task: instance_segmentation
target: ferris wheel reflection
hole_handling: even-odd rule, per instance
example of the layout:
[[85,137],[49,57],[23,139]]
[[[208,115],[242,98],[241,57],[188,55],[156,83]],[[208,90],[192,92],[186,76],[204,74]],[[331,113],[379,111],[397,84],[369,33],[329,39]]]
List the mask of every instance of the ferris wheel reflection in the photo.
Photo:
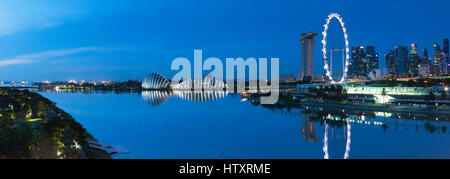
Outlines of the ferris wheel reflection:
[[[346,147],[344,157],[344,159],[349,159],[349,155],[351,147],[351,125],[350,120],[347,119],[347,124],[346,128],[347,128],[346,134],[347,132],[346,139],[347,137],[346,143]],[[328,144],[328,140],[329,126],[327,122],[325,122],[325,129],[323,143],[324,141],[323,149],[324,155],[324,159],[330,159]]]

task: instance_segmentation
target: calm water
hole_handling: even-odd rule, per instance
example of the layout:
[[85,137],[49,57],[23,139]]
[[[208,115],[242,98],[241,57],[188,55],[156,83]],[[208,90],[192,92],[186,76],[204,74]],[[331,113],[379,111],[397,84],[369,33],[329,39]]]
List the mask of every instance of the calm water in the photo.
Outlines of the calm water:
[[62,93],[50,92],[39,92],[44,96],[57,103],[57,106],[68,112],[101,142],[126,148],[131,154],[115,155],[115,158],[178,158],[187,159],[198,158],[314,158],[450,158],[450,136],[448,119],[438,116],[406,114],[399,115],[379,112],[325,109],[318,107],[297,107],[291,108],[255,105],[242,99],[240,95],[230,95],[214,94],[202,95],[178,94],[174,96],[153,93],[141,94]]

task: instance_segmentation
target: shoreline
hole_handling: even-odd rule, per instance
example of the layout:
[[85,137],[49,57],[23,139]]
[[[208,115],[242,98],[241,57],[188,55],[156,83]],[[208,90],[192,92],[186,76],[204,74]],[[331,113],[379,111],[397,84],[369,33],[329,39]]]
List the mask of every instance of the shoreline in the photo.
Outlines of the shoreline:
[[105,150],[89,147],[89,141],[97,141],[94,137],[78,122],[68,113],[56,106],[56,103],[35,92],[11,88],[0,88],[0,129],[3,133],[1,142],[6,142],[6,144],[14,143],[14,146],[10,146],[11,150],[7,149],[0,152],[0,158],[23,159],[84,159],[111,159],[111,155]]
[[420,110],[416,110],[418,109],[417,107],[414,111],[413,108],[407,108],[397,109],[390,107],[392,106],[385,107],[379,106],[381,107],[369,106],[363,106],[347,104],[329,103],[309,102],[303,102],[297,103],[287,102],[285,103],[289,105],[310,106],[317,106],[321,107],[338,108],[345,109],[362,110],[374,112],[381,112],[402,113],[410,113],[427,114],[450,115],[450,111],[430,110],[431,109]]

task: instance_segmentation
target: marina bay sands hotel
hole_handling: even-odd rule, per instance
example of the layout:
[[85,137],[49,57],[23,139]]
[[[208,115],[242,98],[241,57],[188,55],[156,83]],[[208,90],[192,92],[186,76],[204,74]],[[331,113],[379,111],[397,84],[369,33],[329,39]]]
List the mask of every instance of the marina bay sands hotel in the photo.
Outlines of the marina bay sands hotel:
[[310,33],[305,33],[301,35],[300,41],[301,45],[301,65],[298,80],[306,80],[304,79],[309,78],[312,80],[314,76],[313,70],[313,66],[314,58],[313,60],[314,54],[314,47],[315,41],[314,37],[318,35],[317,33],[309,32]]

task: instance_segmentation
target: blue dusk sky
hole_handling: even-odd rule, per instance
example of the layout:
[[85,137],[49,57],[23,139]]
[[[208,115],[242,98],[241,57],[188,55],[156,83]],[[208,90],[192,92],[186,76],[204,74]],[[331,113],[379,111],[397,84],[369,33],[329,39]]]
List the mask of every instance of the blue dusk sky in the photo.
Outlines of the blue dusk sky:
[[[186,57],[193,60],[193,49],[202,49],[204,59],[208,57],[218,57],[222,59],[229,57],[280,57],[280,74],[298,73],[300,66],[300,34],[311,31],[320,34],[323,30],[323,25],[328,14],[334,12],[341,14],[347,26],[351,46],[364,45],[374,45],[380,56],[381,68],[384,68],[384,54],[398,44],[408,46],[416,42],[421,49],[427,47],[431,56],[433,52],[432,47],[434,40],[442,44],[443,39],[450,36],[450,0],[379,0],[369,1],[355,0],[351,1],[319,0],[312,1],[288,0],[269,1],[261,0],[156,0],[149,1],[117,0],[80,0],[72,1],[50,0],[22,0],[8,1],[0,0],[0,81],[21,80],[37,81],[48,80],[112,80],[143,79],[147,73],[158,72],[170,78],[177,72],[169,70],[172,60],[178,57]],[[329,44],[338,48],[343,46],[342,30],[336,20],[331,22]],[[315,75],[321,75],[323,66],[320,49],[321,35],[316,38],[314,71]]]

